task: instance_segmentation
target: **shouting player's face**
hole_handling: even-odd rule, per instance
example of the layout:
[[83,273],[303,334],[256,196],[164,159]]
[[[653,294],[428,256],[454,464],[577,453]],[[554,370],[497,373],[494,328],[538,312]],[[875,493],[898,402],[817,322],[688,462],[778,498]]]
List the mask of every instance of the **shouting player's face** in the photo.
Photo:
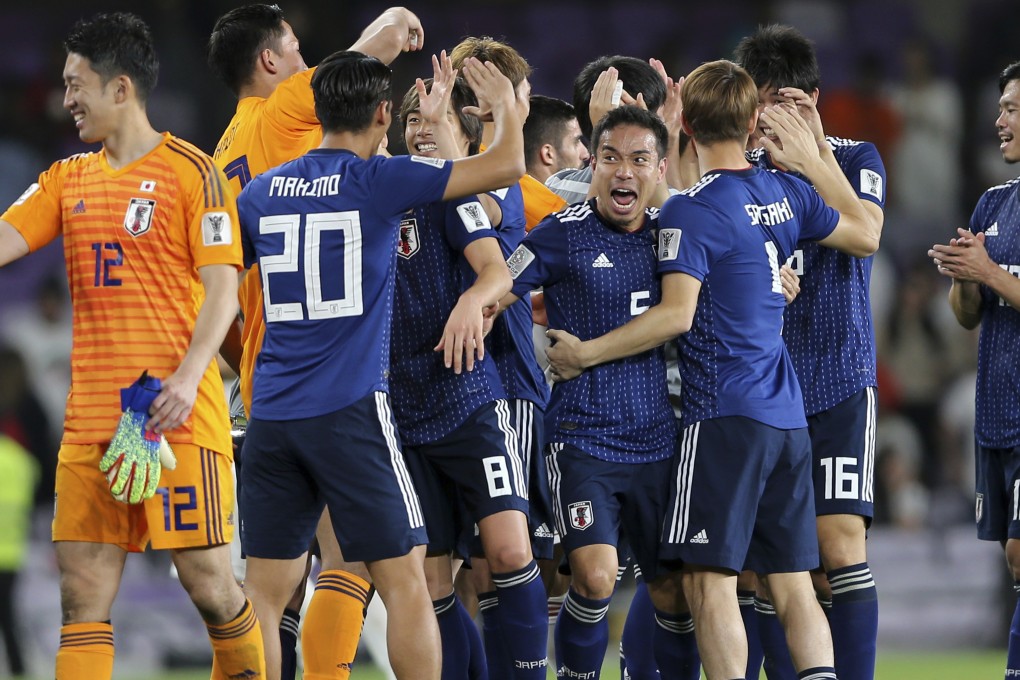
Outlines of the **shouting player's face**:
[[995,123],[1000,141],[1000,150],[1004,160],[1008,163],[1014,163],[1020,161],[1020,80],[1012,80],[1007,83],[999,102],[999,115]]
[[620,228],[630,231],[640,228],[644,221],[644,213],[658,184],[663,180],[665,171],[665,160],[658,157],[655,134],[650,130],[633,124],[622,124],[603,132],[599,139],[592,163],[593,172],[592,185],[596,196],[598,212],[603,219]]
[[96,143],[104,140],[116,126],[116,109],[118,102],[123,102],[125,94],[125,79],[121,77],[113,78],[104,85],[100,75],[93,69],[89,60],[78,54],[70,53],[67,57],[63,74],[65,92],[63,105],[72,115],[81,140],[87,143]]

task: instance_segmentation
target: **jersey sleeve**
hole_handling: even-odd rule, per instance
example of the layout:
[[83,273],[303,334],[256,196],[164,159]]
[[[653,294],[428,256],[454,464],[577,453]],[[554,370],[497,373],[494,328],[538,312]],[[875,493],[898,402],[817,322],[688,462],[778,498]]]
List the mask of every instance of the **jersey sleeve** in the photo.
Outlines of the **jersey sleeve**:
[[852,147],[848,147],[844,157],[839,159],[839,164],[858,197],[863,200],[868,200],[884,208],[886,196],[886,169],[875,145],[867,142],[861,142]]
[[657,270],[660,275],[675,272],[686,273],[702,282],[715,262],[728,248],[728,229],[718,213],[705,204],[682,194],[668,199],[659,213],[658,264]]
[[61,195],[66,174],[75,157],[71,157],[55,163],[46,171],[41,174],[36,182],[29,186],[24,192],[0,217],[12,225],[26,241],[31,251],[35,251],[53,241],[62,231]]
[[254,234],[257,230],[257,217],[250,208],[253,194],[249,189],[251,182],[237,198],[237,209],[239,220],[239,230],[242,247],[243,263],[244,268],[249,268],[257,262],[257,256],[254,244]]
[[391,158],[373,157],[371,184],[378,199],[380,213],[392,216],[399,216],[413,208],[442,200],[452,169],[452,162],[442,159],[437,159],[415,156],[399,156]]
[[568,246],[566,229],[556,218],[550,217],[543,221],[527,235],[518,247],[506,261],[514,282],[510,292],[519,298],[524,298],[530,291],[554,284],[562,277],[568,266]]
[[287,78],[277,87],[267,100],[264,110],[264,114],[268,120],[288,131],[305,131],[313,129],[320,125],[314,110],[314,100],[310,81],[316,69],[311,68]]
[[785,175],[776,175],[783,178],[788,186],[788,194],[796,201],[795,214],[799,217],[800,225],[800,233],[797,240],[812,241],[819,241],[830,235],[835,228],[840,218],[840,213],[826,204],[812,186],[796,177]]
[[469,244],[482,238],[497,238],[497,234],[485,210],[477,196],[472,196],[445,202],[445,218],[443,222],[447,241],[456,251],[463,252]]
[[193,171],[181,176],[181,181],[184,198],[184,210],[188,239],[196,268],[218,264],[227,264],[239,268],[242,262],[242,250],[238,215],[235,196],[223,172],[207,157]]

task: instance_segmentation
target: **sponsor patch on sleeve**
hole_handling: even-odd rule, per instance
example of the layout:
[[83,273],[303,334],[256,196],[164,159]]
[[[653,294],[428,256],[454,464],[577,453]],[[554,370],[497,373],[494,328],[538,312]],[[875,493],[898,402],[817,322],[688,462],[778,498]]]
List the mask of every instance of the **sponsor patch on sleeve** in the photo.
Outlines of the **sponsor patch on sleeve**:
[[480,203],[475,201],[458,205],[456,209],[468,233],[475,232],[484,229],[491,229],[491,224],[487,214]]
[[859,190],[861,193],[870,195],[881,201],[883,198],[883,178],[877,173],[868,169],[862,169],[860,172],[860,185]]
[[513,279],[516,279],[535,259],[535,254],[522,244],[513,252],[507,260],[507,265]]
[[659,232],[659,238],[658,257],[659,261],[664,261],[673,260],[677,257],[682,233],[682,229],[661,229]]
[[420,163],[432,166],[436,168],[443,168],[447,162],[446,159],[433,158],[411,155],[410,160],[414,162]]
[[227,212],[208,212],[203,215],[201,224],[203,240],[204,245],[208,246],[229,245],[232,243],[232,226],[230,216]]

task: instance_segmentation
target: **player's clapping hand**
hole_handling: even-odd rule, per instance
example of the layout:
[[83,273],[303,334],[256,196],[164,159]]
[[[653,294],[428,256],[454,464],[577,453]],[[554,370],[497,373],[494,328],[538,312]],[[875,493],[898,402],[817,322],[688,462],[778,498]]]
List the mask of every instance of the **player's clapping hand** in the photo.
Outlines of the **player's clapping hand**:
[[783,105],[765,107],[761,115],[763,119],[773,130],[778,142],[766,137],[761,137],[761,143],[775,162],[787,169],[810,176],[809,169],[812,163],[820,162],[821,157],[811,129],[792,104],[781,104]]
[[[456,374],[460,374],[465,367],[468,372],[473,370],[475,361],[484,359],[484,351],[485,321],[483,317],[483,307],[469,295],[462,295],[449,316],[441,339],[433,351],[444,351],[444,365],[448,368],[452,368]],[[488,325],[491,329],[491,318]]]
[[554,381],[561,382],[575,378],[585,370],[585,365],[583,361],[583,343],[575,336],[566,331],[549,329],[545,334],[553,343],[546,351],[550,366],[550,372]]
[[463,76],[475,94],[478,101],[478,107],[464,107],[464,112],[477,117],[484,121],[492,121],[494,109],[508,110],[517,104],[518,96],[514,89],[510,80],[491,62],[482,62],[474,57],[470,57],[463,64]]
[[959,281],[981,283],[987,281],[991,273],[995,273],[997,266],[990,258],[985,248],[985,234],[981,232],[975,234],[965,229],[957,228],[958,238],[951,239],[948,244],[937,244],[927,251],[940,274]]
[[196,398],[198,386],[203,374],[193,375],[185,371],[183,366],[173,374],[163,381],[161,391],[152,404],[147,429],[157,432],[164,432],[178,427],[184,423],[190,415]]

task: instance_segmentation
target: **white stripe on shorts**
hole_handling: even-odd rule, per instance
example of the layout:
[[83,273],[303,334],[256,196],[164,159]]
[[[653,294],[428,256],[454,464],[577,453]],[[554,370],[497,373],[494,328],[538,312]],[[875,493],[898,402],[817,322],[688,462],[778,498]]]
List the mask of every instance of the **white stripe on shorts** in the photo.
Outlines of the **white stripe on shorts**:
[[877,390],[873,387],[866,387],[867,405],[863,463],[861,499],[866,502],[874,502],[874,471],[877,422]]
[[410,526],[416,528],[424,526],[424,520],[420,502],[402,453],[398,445],[393,417],[389,405],[386,392],[375,392],[375,397],[377,414],[390,454],[390,461],[397,482],[402,494]]
[[562,511],[560,489],[562,477],[558,464],[558,453],[563,450],[565,444],[559,443],[549,444],[549,453],[546,457],[546,465],[549,481],[554,516],[554,520],[557,530],[557,534],[561,537],[566,535],[567,530]]
[[503,433],[505,448],[509,459],[516,496],[528,501],[528,491],[524,476],[517,434],[507,400],[498,398],[495,403],[495,409],[499,429]]
[[679,456],[676,483],[676,492],[672,514],[665,538],[668,543],[682,543],[686,540],[689,518],[691,490],[701,421],[684,429]]

